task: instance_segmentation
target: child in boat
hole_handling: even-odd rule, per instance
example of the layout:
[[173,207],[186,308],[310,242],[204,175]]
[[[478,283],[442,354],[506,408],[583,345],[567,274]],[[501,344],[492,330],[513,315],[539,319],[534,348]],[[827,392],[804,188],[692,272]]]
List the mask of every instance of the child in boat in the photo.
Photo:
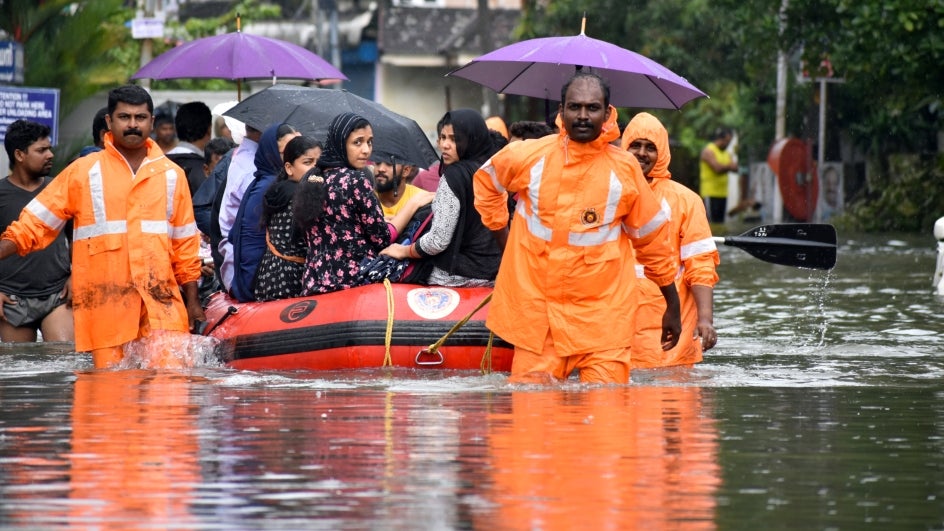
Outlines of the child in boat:
[[307,246],[304,235],[294,222],[292,200],[299,181],[316,163],[322,152],[322,144],[312,137],[298,136],[289,141],[283,152],[283,170],[265,193],[262,205],[261,223],[265,227],[266,249],[256,273],[254,292],[257,301],[267,301],[301,296],[303,276]]

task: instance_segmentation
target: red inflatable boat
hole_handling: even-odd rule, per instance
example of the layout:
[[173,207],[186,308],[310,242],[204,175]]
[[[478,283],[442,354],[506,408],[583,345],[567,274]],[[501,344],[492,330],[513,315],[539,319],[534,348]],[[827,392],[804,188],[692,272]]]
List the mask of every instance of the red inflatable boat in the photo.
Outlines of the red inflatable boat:
[[[213,295],[206,310],[207,322],[205,334],[222,340],[221,356],[228,366],[239,369],[260,370],[333,370],[357,368],[375,368],[384,366],[468,370],[487,369],[510,373],[513,347],[497,337],[493,339],[490,354],[486,354],[490,335],[485,326],[488,304],[475,311],[491,292],[492,288],[450,288],[404,284],[372,284],[366,286],[322,295],[266,302],[239,303],[222,293]],[[438,349],[428,349],[448,334]],[[449,333],[460,321],[467,318],[467,322]]]

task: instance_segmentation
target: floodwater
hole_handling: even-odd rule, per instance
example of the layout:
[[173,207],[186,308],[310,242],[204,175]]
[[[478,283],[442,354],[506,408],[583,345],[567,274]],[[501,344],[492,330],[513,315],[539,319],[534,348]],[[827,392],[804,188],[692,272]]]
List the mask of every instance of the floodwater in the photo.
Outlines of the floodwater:
[[137,369],[98,371],[64,344],[4,345],[0,351],[0,529],[511,529],[943,529],[944,521],[944,301],[932,294],[936,244],[930,235],[840,235],[839,263],[831,273],[766,264],[735,248],[723,248],[714,314],[721,341],[697,367],[634,371],[630,386],[589,387],[572,380],[552,388],[509,386],[505,375],[380,369],[332,373],[252,373],[205,365],[185,373]]

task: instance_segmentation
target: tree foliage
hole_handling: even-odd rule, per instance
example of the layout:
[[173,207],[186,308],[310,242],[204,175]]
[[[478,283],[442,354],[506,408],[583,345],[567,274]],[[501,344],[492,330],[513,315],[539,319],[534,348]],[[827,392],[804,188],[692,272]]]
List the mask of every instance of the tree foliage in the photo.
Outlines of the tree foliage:
[[[817,137],[818,88],[816,83],[801,83],[798,75],[802,69],[811,77],[828,75],[824,60],[832,67],[832,75],[844,81],[829,85],[828,114],[829,135],[847,135],[871,162],[880,178],[871,180],[866,201],[877,201],[885,186],[908,187],[914,180],[890,179],[889,153],[935,153],[938,133],[944,129],[944,80],[940,65],[944,63],[944,0],[711,0],[526,0],[518,38],[577,34],[582,14],[587,13],[587,34],[648,56],[686,78],[711,96],[688,103],[681,111],[651,111],[664,121],[678,147],[673,148],[673,159],[680,148],[695,157],[714,126],[725,124],[739,131],[741,160],[764,160],[775,135],[777,56],[782,50],[789,59],[785,134],[802,138]],[[925,197],[940,197],[944,184],[930,183],[936,192],[924,190]],[[909,170],[925,175],[932,172],[932,167],[914,166]],[[622,110],[623,121],[639,109]]]
[[65,114],[85,98],[106,87],[122,82],[126,78],[123,68],[112,61],[110,51],[121,47],[129,33],[123,24],[133,14],[123,7],[123,0],[99,0],[83,2],[64,0],[48,0],[38,3],[34,0],[5,0],[0,3],[0,27],[24,46],[25,66],[25,84],[29,86],[60,88],[61,108]]

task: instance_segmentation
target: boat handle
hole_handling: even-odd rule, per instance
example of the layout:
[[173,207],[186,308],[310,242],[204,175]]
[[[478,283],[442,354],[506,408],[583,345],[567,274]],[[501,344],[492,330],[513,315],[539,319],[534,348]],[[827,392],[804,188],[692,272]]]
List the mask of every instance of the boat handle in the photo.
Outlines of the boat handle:
[[[442,352],[438,350],[434,351],[430,351],[428,348],[419,351],[416,356],[415,361],[416,365],[440,365],[444,362],[444,358]],[[428,361],[421,361],[421,358],[425,355],[432,356],[436,356],[436,358]]]

